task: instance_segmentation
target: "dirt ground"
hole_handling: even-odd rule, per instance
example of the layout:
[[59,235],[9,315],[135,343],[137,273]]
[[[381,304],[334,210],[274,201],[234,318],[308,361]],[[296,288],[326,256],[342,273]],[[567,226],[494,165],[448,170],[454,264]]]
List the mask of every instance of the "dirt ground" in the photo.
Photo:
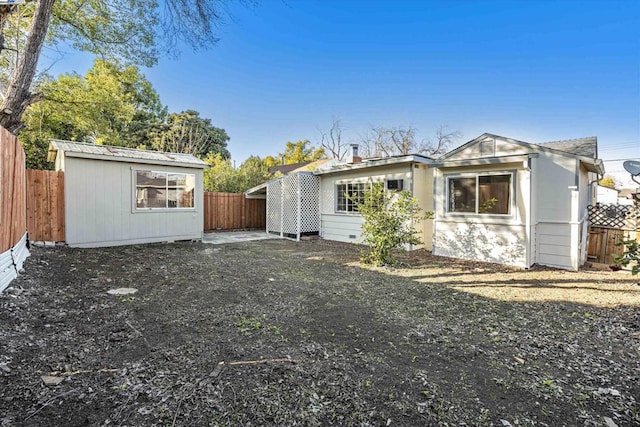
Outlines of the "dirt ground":
[[[569,272],[538,268],[529,271],[435,257],[421,251],[404,256],[402,267],[391,269],[364,268],[357,263],[358,247],[335,242],[270,240],[215,246],[192,242],[98,249],[34,248],[23,273],[0,297],[0,425],[198,426],[217,425],[364,425],[625,426],[640,425],[640,286],[630,274],[595,271]],[[116,296],[106,291],[123,287],[137,288],[136,294]]]

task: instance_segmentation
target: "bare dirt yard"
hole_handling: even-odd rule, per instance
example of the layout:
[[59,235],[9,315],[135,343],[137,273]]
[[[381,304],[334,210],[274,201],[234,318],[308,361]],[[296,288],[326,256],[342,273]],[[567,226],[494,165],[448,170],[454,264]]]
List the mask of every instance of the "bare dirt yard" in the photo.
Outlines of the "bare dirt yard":
[[[364,268],[358,264],[358,246],[320,241],[296,242],[271,240],[215,246],[196,243],[163,244],[102,249],[34,248],[25,271],[0,297],[0,425],[115,426],[295,425],[364,425],[625,426],[640,425],[640,287],[630,274],[593,271],[569,272],[538,268],[529,271],[435,257],[421,251],[403,256],[403,265],[393,269]],[[106,291],[124,287],[137,288],[136,294],[112,295]]]

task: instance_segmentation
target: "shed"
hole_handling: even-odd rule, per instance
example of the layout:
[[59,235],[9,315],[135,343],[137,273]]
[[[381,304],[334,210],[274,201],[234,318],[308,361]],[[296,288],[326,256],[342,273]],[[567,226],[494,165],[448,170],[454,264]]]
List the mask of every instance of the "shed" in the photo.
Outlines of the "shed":
[[209,167],[206,163],[192,155],[177,153],[167,153],[68,141],[52,140],[49,146],[48,160],[55,163],[55,170],[64,172],[66,244],[73,247],[99,247],[181,240],[201,239],[203,231],[203,169]]

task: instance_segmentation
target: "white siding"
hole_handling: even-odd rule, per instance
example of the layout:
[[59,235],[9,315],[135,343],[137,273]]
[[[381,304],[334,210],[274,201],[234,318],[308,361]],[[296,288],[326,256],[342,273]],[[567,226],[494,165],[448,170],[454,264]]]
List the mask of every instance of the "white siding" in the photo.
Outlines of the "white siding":
[[[537,167],[534,174],[537,188],[536,201],[537,206],[536,243],[536,260],[538,264],[573,270],[578,267],[581,256],[579,252],[583,246],[581,242],[579,222],[582,218],[582,212],[586,212],[586,206],[588,202],[588,184],[585,170],[580,168],[578,160],[555,153],[543,152],[537,160]],[[572,212],[572,192],[578,186],[579,203],[573,207],[580,212]],[[577,218],[572,225],[572,214]],[[572,226],[576,229],[572,233]]]
[[[362,220],[361,216],[356,213],[348,213],[336,212],[336,185],[340,183],[355,182],[382,182],[386,179],[404,179],[404,190],[410,190],[419,189],[421,194],[413,193],[426,206],[431,205],[431,186],[428,182],[417,185],[413,180],[412,164],[398,165],[375,167],[340,173],[322,175],[320,188],[321,230],[321,237],[328,240],[361,243],[360,237]],[[416,179],[424,180],[428,178],[426,172],[416,174]],[[421,234],[430,236],[431,230],[424,230],[429,224],[422,226]]]
[[434,244],[434,254],[437,255],[524,267],[528,267],[526,258],[527,248],[526,227],[518,225],[494,224],[486,224],[469,221],[459,223],[438,221],[436,224]]
[[[96,247],[179,240],[198,239],[202,238],[203,224],[203,173],[201,169],[149,165],[110,161],[92,160],[65,156],[65,199],[66,241],[70,246],[81,247]],[[133,182],[132,169],[150,170],[196,174],[195,201],[195,210],[174,211],[133,211]]]
[[447,158],[447,161],[452,160],[462,160],[492,157],[498,157],[520,155],[524,155],[529,153],[532,151],[525,146],[500,139],[496,139],[488,137],[483,140],[469,145],[462,150]]
[[[527,217],[530,201],[530,173],[521,162],[488,166],[473,166],[439,169],[436,175],[436,192],[435,207],[436,215],[433,244],[433,253],[437,255],[504,264],[522,267],[530,267],[531,261],[529,238],[527,231]],[[513,214],[508,216],[474,215],[451,215],[446,212],[446,176],[451,174],[503,172],[514,172]]]

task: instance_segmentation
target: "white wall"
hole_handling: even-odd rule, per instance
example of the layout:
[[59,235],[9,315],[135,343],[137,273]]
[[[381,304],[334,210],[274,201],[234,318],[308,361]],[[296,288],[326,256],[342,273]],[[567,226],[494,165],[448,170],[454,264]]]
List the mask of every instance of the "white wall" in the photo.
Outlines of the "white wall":
[[[579,164],[577,159],[549,152],[540,153],[534,175],[538,191],[536,196],[537,210],[536,238],[537,242],[536,255],[536,262],[543,265],[575,270],[580,266],[581,251],[584,246],[583,233],[581,222],[586,211],[586,207],[590,200],[588,180],[588,174]],[[572,191],[577,191],[578,199],[572,211]]]
[[[66,241],[70,246],[81,247],[97,247],[178,240],[201,239],[203,230],[203,174],[202,169],[160,166],[112,161],[92,160],[65,156],[65,197]],[[195,210],[157,211],[134,211],[133,200],[133,183],[132,168],[148,170],[196,174],[195,199]]]
[[[527,233],[527,214],[530,202],[530,173],[521,162],[487,166],[471,166],[438,169],[436,173],[435,209],[436,215],[434,230],[433,253],[437,255],[526,267],[530,266],[530,249]],[[446,176],[470,173],[482,173],[485,172],[514,172],[514,186],[512,208],[512,214],[507,216],[467,214],[450,214],[446,212],[447,195],[446,184]]]
[[[321,237],[325,239],[347,242],[362,243],[361,234],[362,217],[356,213],[335,212],[336,198],[336,185],[342,183],[369,182],[382,182],[386,179],[404,179],[404,190],[412,190],[414,186],[412,164],[406,164],[357,169],[359,170],[322,175],[320,189],[321,221]],[[413,194],[420,199],[431,199],[429,192],[429,184],[417,186],[424,194]],[[424,236],[424,226],[421,226],[421,232]],[[431,204],[428,200],[425,204]]]
[[608,204],[618,204],[618,196],[619,192],[617,190],[602,186],[598,185],[597,188],[597,203]]

